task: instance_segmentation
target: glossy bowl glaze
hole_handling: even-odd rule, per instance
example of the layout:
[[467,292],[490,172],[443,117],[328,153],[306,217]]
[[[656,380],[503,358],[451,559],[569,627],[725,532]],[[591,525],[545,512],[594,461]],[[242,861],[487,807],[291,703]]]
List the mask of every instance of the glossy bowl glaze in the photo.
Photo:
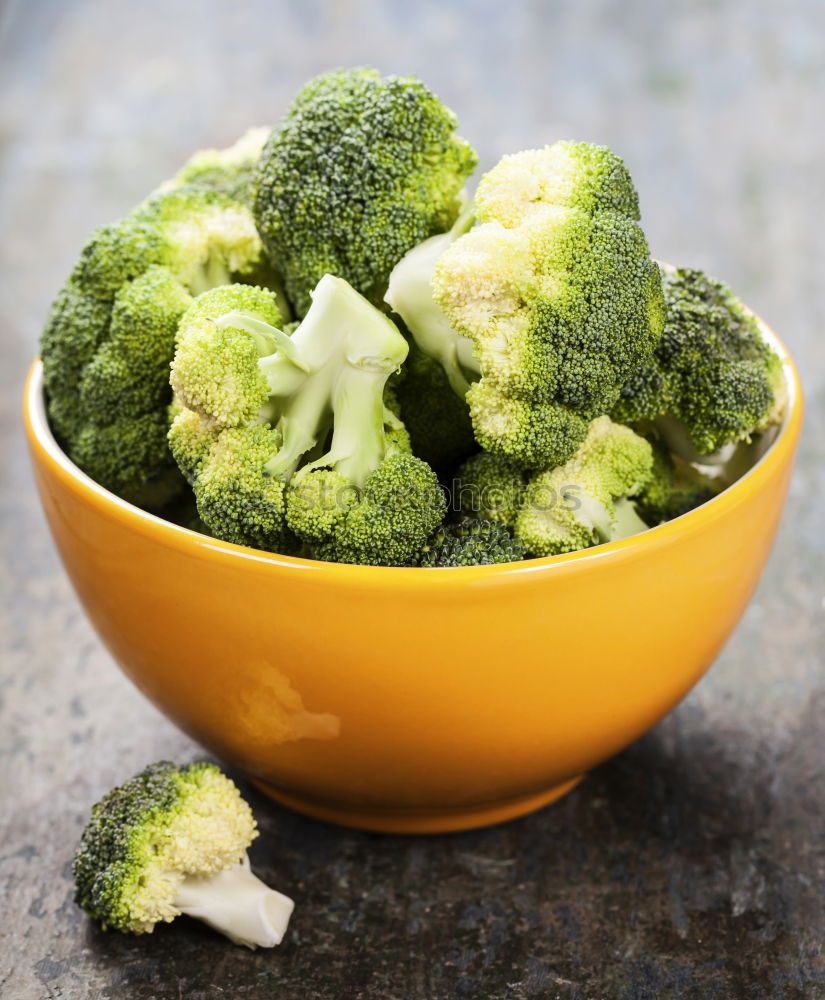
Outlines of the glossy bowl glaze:
[[92,482],[57,446],[45,418],[40,364],[34,363],[25,392],[25,422],[42,504],[67,572],[96,630],[123,670],[158,708],[205,747],[243,769],[272,797],[312,816],[365,829],[398,832],[436,832],[480,826],[524,814],[561,796],[592,768],[643,734],[687,693],[713,661],[748,602],[768,554],[786,494],[801,423],[801,398],[796,371],[786,359],[791,399],[784,425],[765,454],[743,478],[704,506],[641,535],[586,551],[502,566],[433,570],[338,565],[268,554],[205,537],[137,509]]

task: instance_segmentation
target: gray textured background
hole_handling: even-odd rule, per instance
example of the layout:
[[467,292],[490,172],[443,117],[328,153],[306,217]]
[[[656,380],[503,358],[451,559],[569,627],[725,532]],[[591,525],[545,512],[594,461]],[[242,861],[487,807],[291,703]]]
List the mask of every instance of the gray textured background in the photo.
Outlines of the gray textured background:
[[[825,684],[823,680],[824,316],[825,4],[816,0],[477,2],[276,2],[0,1],[0,544],[0,654],[3,672],[0,735],[0,994],[4,998],[442,998],[810,998],[825,997]],[[249,792],[264,831],[251,854],[263,875],[298,901],[288,941],[276,952],[249,954],[184,920],[141,939],[100,934],[71,904],[69,860],[88,807],[110,786],[160,756],[188,759],[198,752],[122,678],[88,626],[57,561],[34,494],[18,418],[20,389],[47,307],[90,229],[125,212],[199,146],[228,143],[249,125],[274,121],[304,78],[328,67],[361,63],[421,75],[457,112],[487,167],[502,153],[567,137],[607,142],[625,156],[640,189],[646,231],[657,257],[710,269],[726,279],[779,330],[800,364],[808,400],[807,434],[772,563],[740,627],[712,672],[671,717],[555,807],[498,829],[433,839],[398,839],[345,832],[292,815]]]

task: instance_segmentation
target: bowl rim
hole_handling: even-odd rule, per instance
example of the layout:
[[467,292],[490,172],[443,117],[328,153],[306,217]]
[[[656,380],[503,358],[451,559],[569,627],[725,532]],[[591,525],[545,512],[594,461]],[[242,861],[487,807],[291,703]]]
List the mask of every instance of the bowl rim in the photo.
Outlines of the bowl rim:
[[741,503],[770,477],[779,465],[792,459],[802,422],[802,392],[798,372],[790,354],[775,332],[757,316],[762,333],[781,358],[788,391],[788,405],[779,431],[763,455],[740,478],[709,501],[680,516],[631,537],[568,553],[496,565],[440,568],[367,566],[323,561],[268,552],[212,538],[147,512],[105,489],[83,472],[64,452],[53,435],[46,414],[41,361],[37,356],[30,367],[23,394],[23,414],[26,433],[33,457],[47,463],[53,471],[77,496],[105,511],[109,517],[167,547],[186,549],[201,557],[245,561],[260,566],[316,573],[334,579],[345,577],[348,585],[399,582],[428,586],[476,583],[521,579],[525,574],[557,573],[632,557],[642,550],[666,546],[681,537],[701,531],[704,524],[722,516]]

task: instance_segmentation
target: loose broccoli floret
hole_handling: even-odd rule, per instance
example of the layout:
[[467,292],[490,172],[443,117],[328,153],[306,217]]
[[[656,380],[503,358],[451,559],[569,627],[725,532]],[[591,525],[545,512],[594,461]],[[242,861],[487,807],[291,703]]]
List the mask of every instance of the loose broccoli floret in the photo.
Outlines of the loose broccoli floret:
[[445,524],[432,534],[418,556],[415,565],[423,567],[451,567],[498,564],[519,561],[525,558],[525,546],[501,522],[490,520],[466,518],[458,522]]
[[472,147],[454,134],[458,120],[415,76],[382,78],[375,69],[361,68],[326,73],[309,82],[300,92],[282,122],[274,130],[260,157],[256,178],[255,215],[268,255],[278,271],[285,276],[287,294],[301,316],[309,307],[311,291],[325,273],[337,274],[374,303],[380,303],[392,268],[406,252],[432,234],[450,229],[460,209],[460,191],[478,161]]
[[408,432],[413,453],[425,461],[441,474],[448,473],[477,448],[467,405],[452,389],[442,367],[434,360],[413,346],[402,372],[402,377],[395,391],[401,416]]
[[751,435],[781,421],[787,398],[780,357],[764,342],[756,319],[727,286],[695,269],[663,269],[663,284],[666,306],[665,329],[652,358],[626,384],[612,414],[623,421],[654,420],[670,446],[689,460],[750,439]]
[[[528,469],[564,464],[583,441],[591,419],[612,409],[622,387],[651,356],[664,322],[660,278],[639,224],[636,191],[623,162],[605,147],[562,141],[553,146],[504,157],[481,181],[475,200],[475,217],[480,224],[447,243],[432,271],[432,297],[447,319],[433,317],[432,303],[426,295],[429,285],[417,267],[410,268],[411,289],[401,288],[409,262],[402,260],[390,282],[389,302],[398,310],[421,349],[442,361],[454,384],[479,376],[466,393],[477,440],[488,451],[508,455]],[[474,346],[468,357],[467,340]]]
[[187,187],[170,190],[143,203],[126,219],[95,234],[83,250],[72,276],[54,303],[41,342],[49,415],[71,458],[105,488],[146,507],[161,504],[180,489],[181,483],[166,443],[165,410],[170,398],[168,375],[178,321],[190,304],[192,294],[254,268],[261,260],[261,246],[249,209],[220,192]]
[[179,768],[168,761],[151,765],[121,786],[111,790],[92,810],[91,818],[83,832],[73,864],[77,903],[106,929],[135,933],[151,933],[158,922],[170,922],[183,912],[200,919],[236,943],[251,947],[271,947],[281,942],[294,906],[292,900],[268,887],[251,873],[246,850],[257,833],[253,814],[235,786],[216,766],[201,762]]
[[470,458],[457,470],[453,485],[453,505],[463,514],[469,517],[497,521],[512,529],[515,525],[518,514],[523,502],[529,478],[520,465],[507,457],[482,451]]
[[406,563],[444,516],[445,504],[430,466],[408,453],[409,441],[401,422],[384,403],[386,380],[403,363],[409,347],[395,325],[341,279],[326,275],[315,290],[310,311],[290,337],[270,323],[277,315],[271,294],[244,286],[221,288],[202,295],[181,321],[172,378],[178,400],[186,408],[176,416],[170,435],[171,448],[195,491],[201,517],[218,538],[277,551],[289,551],[290,529],[322,559],[390,565]]
[[592,422],[584,441],[572,459],[562,466],[532,475],[516,521],[516,531],[533,555],[545,556],[582,549],[603,542],[616,540],[648,529],[629,499],[640,493],[652,476],[653,455],[650,443],[627,427],[612,422],[603,415]]

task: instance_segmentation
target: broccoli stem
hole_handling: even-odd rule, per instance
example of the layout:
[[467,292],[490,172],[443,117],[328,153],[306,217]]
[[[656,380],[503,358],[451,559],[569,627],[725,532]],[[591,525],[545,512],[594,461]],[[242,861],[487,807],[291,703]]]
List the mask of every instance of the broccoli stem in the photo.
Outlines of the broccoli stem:
[[704,454],[698,452],[691,442],[686,426],[682,421],[669,415],[664,415],[656,418],[653,422],[669,450],[687,462],[709,466],[725,466],[734,455],[737,449],[737,442],[725,444],[715,452]]
[[219,253],[212,253],[207,260],[193,277],[189,285],[189,290],[193,297],[214,288],[232,283],[232,277],[224,259]]
[[332,439],[328,452],[302,468],[299,477],[318,467],[332,467],[360,489],[385,456],[385,409],[383,401],[384,384],[390,372],[380,366],[370,367],[348,365],[342,372],[334,389],[333,406],[335,417]]
[[649,526],[638,514],[634,504],[628,498],[622,498],[614,502],[614,520],[608,536],[604,541],[613,541],[628,537],[647,530]]
[[244,854],[242,863],[207,877],[186,876],[179,888],[173,903],[180,911],[200,920],[238,944],[254,949],[258,947],[272,947],[280,943],[286,931],[294,906],[290,898],[270,888],[251,872],[248,855]]
[[414,248],[398,263],[391,274],[385,300],[403,320],[420,350],[441,364],[453,390],[461,399],[465,397],[471,383],[480,373],[480,365],[474,354],[473,342],[457,333],[447,317],[433,298],[431,283],[438,260],[454,240],[465,233],[473,223],[474,209],[471,202],[461,213],[453,227],[446,233],[431,237]]

